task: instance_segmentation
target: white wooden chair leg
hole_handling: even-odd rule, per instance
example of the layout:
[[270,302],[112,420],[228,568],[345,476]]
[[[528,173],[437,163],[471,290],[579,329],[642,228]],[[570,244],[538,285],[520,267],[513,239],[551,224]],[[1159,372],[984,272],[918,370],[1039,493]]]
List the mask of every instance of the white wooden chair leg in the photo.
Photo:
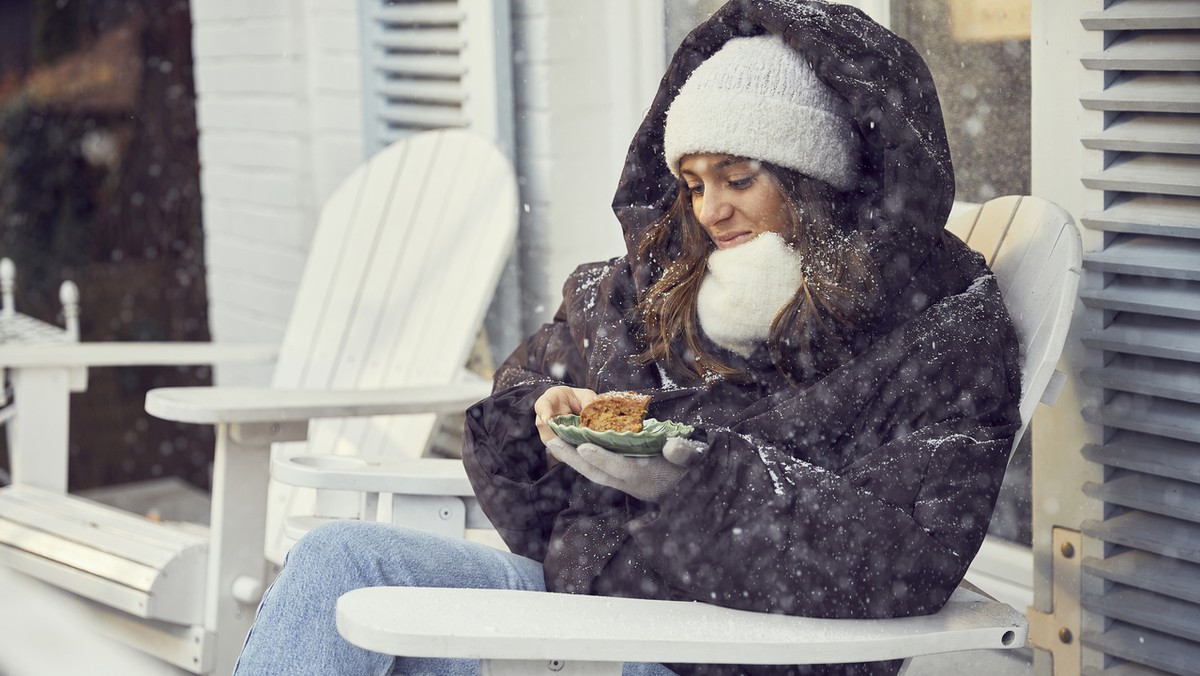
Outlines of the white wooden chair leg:
[[231,673],[255,614],[258,602],[266,584],[266,560],[264,554],[264,537],[266,522],[266,490],[271,443],[304,439],[307,435],[307,423],[271,424],[218,424],[212,497],[208,573],[209,582],[205,602],[205,628],[215,635],[214,674]]
[[10,459],[13,483],[29,485],[64,494],[67,489],[70,371],[62,368],[25,368],[11,370],[14,405],[19,413],[10,422]]

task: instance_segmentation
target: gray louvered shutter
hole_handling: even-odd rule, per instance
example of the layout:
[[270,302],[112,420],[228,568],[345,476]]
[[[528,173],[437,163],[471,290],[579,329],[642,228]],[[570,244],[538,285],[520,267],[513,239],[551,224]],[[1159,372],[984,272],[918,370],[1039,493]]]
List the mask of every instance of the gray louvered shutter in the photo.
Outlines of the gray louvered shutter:
[[1084,146],[1103,151],[1105,168],[1082,177],[1087,188],[1104,192],[1104,210],[1083,214],[1083,226],[1106,233],[1102,250],[1085,255],[1085,272],[1104,280],[1081,294],[1088,311],[1102,313],[1104,328],[1083,336],[1084,345],[1105,352],[1104,366],[1083,371],[1083,381],[1104,390],[1103,405],[1084,410],[1085,420],[1105,427],[1105,443],[1085,446],[1086,459],[1106,466],[1104,482],[1084,485],[1085,494],[1104,503],[1105,519],[1083,523],[1083,535],[1103,541],[1106,557],[1084,559],[1084,574],[1102,579],[1104,593],[1083,598],[1084,609],[1104,618],[1083,634],[1084,647],[1107,654],[1105,669],[1084,672],[1092,674],[1200,674],[1200,0],[1114,0],[1104,10],[1085,14],[1082,25],[1090,31],[1105,31],[1105,50],[1083,57],[1085,68],[1105,71],[1106,89],[1083,96],[1084,107],[1105,112],[1103,129],[1084,129]]
[[512,158],[512,74],[510,14],[509,0],[360,0],[364,78],[364,146],[368,155],[409,134],[428,129],[451,127],[470,127],[493,139]]

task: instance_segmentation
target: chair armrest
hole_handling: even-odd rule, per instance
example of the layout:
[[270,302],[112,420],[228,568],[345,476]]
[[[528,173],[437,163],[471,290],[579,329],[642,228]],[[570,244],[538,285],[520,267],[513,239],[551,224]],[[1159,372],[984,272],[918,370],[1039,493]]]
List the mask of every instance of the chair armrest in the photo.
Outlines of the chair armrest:
[[474,493],[461,460],[445,458],[417,458],[373,460],[352,456],[298,454],[291,456],[277,455],[272,458],[270,474],[272,478],[284,484],[321,489],[413,495],[449,496],[474,498]]
[[187,365],[274,361],[278,353],[278,346],[257,344],[228,344],[173,342],[99,342],[95,343],[20,344],[0,345],[0,368],[67,368],[123,366]]
[[354,645],[386,654],[437,657],[463,657],[508,660],[559,660],[593,662],[662,662],[752,664],[818,664],[885,660],[925,654],[988,648],[1015,648],[1024,645],[1028,626],[1023,615],[1005,604],[989,601],[969,592],[957,593],[942,611],[930,616],[875,620],[829,620],[739,611],[707,604],[504,590],[381,587],[353,590],[338,599],[335,616],[339,633]]
[[205,424],[232,423],[258,423],[304,421],[315,419],[404,414],[461,412],[490,393],[490,382],[475,382],[454,385],[372,390],[290,390],[263,388],[190,387],[154,389],[146,394],[146,411],[157,417],[175,421]]

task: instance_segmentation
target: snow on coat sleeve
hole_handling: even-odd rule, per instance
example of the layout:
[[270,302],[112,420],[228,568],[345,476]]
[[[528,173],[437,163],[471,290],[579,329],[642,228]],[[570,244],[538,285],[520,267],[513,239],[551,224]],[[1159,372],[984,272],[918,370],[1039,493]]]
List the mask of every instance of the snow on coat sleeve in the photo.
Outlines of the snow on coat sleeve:
[[[878,449],[877,453],[908,462],[919,457],[948,471],[928,473],[911,508],[904,508],[858,485],[857,478],[794,460],[778,449],[759,446],[751,439],[729,435],[718,438],[712,449],[722,458],[691,477],[675,500],[642,524],[630,523],[631,545],[679,596],[730,607],[817,617],[891,617],[934,612],[941,607],[967,567],[977,543],[953,537],[959,529],[981,534],[998,484],[994,467],[1005,459],[1010,438],[999,430],[942,436],[931,428]],[[866,479],[889,484],[893,478],[874,475]],[[985,481],[957,481],[961,476],[984,477]],[[956,513],[971,521],[966,524],[955,523]],[[739,476],[736,488],[726,477]]]

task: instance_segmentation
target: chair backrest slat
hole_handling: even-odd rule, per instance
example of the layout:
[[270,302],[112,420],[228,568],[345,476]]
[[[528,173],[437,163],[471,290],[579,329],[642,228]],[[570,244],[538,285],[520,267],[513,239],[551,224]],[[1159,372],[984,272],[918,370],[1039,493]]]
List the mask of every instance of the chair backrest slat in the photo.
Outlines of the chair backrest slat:
[[[468,130],[447,129],[413,135],[382,150],[346,178],[327,201],[320,218],[278,360],[272,386],[288,389],[376,389],[458,382],[515,241],[518,220],[516,184],[510,163],[491,142]],[[422,454],[434,430],[435,415],[318,420],[310,425],[308,444],[284,444],[280,452],[412,457]],[[310,513],[311,492],[271,483],[271,537],[275,537],[283,513]]]
[[984,256],[995,275],[1005,303],[1020,338],[1022,353],[1022,395],[1020,407],[1023,433],[1050,380],[1062,351],[1074,306],[1081,265],[1081,238],[1071,216],[1056,205],[1035,197],[1008,196],[991,200],[978,208],[957,217],[947,228]]
[[[344,228],[317,226],[281,345],[272,380],[272,387],[287,388],[300,387],[305,379],[311,350],[332,300],[339,276],[341,261],[346,255],[351,239]],[[359,185],[342,185],[326,203],[322,213],[342,214],[340,221],[351,222],[356,218],[364,192]]]
[[[409,317],[425,291],[418,285],[422,276],[434,275],[428,255],[432,229],[438,227],[438,217],[447,194],[427,189],[430,178],[454,174],[453,157],[439,153],[443,138],[435,137],[432,143],[411,143],[396,149],[399,160],[391,176],[368,175],[369,190],[389,197],[373,226],[375,232],[368,255],[353,272],[363,278],[351,322],[343,329],[345,345],[330,366],[332,376],[327,386],[340,389],[377,388],[415,384],[402,378],[385,378],[390,349],[396,338],[394,331],[416,329]],[[310,427],[310,445],[322,452],[362,455],[369,454],[362,445],[370,427],[381,423],[375,419],[324,420]],[[420,454],[433,423],[433,416],[409,417],[411,434],[404,445],[392,450],[405,455]],[[438,345],[426,343],[415,346],[419,351],[408,354],[412,361],[428,358],[445,366],[450,363],[446,351],[454,351],[451,344]],[[451,381],[453,369],[441,382]]]
[[[454,382],[462,368],[515,239],[516,219],[515,183],[507,160],[490,143],[467,131],[447,130],[413,136],[378,153],[343,182],[324,207],[272,384],[282,388],[326,389],[381,388]],[[400,453],[420,453],[432,428],[433,416],[406,416],[401,420],[322,421],[311,426],[309,444],[310,451],[365,454],[394,450],[368,440],[382,438],[370,429],[395,429],[411,448]]]

